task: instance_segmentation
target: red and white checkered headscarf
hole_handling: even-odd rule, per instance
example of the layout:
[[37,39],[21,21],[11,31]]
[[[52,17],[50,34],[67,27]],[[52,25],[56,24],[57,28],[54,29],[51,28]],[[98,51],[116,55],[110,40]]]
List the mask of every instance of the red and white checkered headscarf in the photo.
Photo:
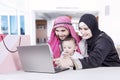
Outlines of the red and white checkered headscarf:
[[[51,32],[50,40],[48,42],[50,45],[52,49],[53,53],[53,57],[56,58],[60,57],[61,52],[60,51],[59,44],[60,46],[60,41],[58,37],[56,36],[55,31],[56,28],[61,26],[67,29],[68,29],[69,33],[70,31],[71,37],[72,37],[76,40],[77,44],[77,46],[80,40],[80,38],[75,31],[71,23],[71,19],[69,17],[65,16],[59,16],[61,17],[57,17],[54,22],[54,25]],[[79,45],[77,51],[80,52]]]

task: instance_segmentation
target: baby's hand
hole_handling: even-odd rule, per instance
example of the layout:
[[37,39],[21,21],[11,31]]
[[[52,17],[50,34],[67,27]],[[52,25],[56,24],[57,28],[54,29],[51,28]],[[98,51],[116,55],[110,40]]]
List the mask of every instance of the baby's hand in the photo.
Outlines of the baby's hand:
[[70,57],[68,58],[69,57],[65,58],[57,58],[53,60],[54,62],[57,66],[57,67],[64,68],[68,68],[74,65],[73,64],[73,63]]

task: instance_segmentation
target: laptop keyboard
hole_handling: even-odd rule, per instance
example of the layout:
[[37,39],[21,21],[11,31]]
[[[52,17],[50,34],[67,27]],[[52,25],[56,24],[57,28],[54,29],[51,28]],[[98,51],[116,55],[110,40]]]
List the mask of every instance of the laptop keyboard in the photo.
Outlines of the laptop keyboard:
[[68,70],[70,68],[65,68],[55,67],[55,71],[58,72]]

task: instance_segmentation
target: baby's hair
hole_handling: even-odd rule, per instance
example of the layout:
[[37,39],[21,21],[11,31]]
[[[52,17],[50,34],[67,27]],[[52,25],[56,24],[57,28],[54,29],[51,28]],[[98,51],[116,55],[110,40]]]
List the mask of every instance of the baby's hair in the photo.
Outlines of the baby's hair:
[[76,44],[74,45],[77,45],[76,42],[76,40],[75,39],[71,37],[66,37],[68,38],[64,39],[62,43],[65,41],[72,41]]

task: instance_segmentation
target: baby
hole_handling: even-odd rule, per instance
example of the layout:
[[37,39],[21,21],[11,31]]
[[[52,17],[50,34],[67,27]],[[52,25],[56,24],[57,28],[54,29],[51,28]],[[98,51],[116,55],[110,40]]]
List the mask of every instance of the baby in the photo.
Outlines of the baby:
[[62,59],[64,57],[70,57],[75,59],[79,58],[82,59],[84,57],[78,52],[76,52],[76,51],[78,47],[77,46],[74,38],[65,38],[67,39],[63,40],[62,45],[63,51],[61,55]]

